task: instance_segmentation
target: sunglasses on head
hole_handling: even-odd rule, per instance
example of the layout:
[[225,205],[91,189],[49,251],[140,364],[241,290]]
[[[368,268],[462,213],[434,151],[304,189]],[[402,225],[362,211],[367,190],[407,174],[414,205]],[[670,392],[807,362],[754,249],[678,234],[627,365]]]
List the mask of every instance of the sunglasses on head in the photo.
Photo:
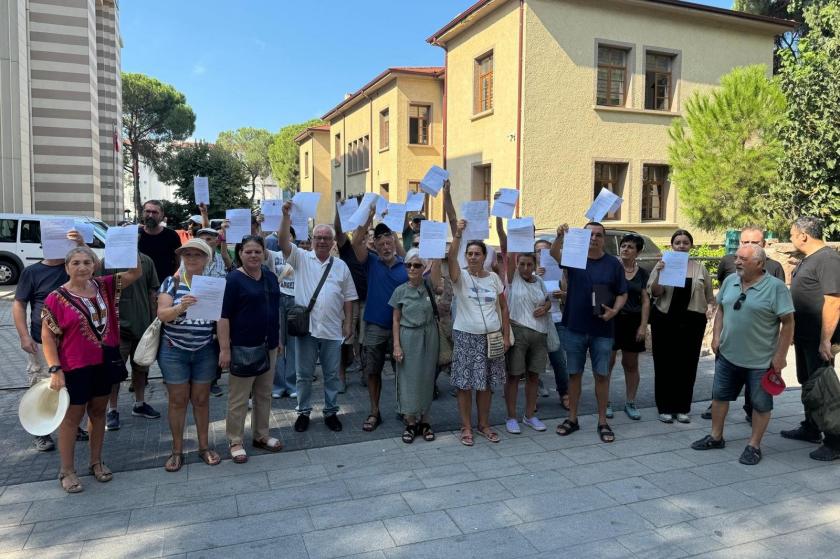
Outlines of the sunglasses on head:
[[410,262],[412,263],[407,263],[405,264],[406,268],[413,269],[421,269],[425,266],[421,263],[417,262]]

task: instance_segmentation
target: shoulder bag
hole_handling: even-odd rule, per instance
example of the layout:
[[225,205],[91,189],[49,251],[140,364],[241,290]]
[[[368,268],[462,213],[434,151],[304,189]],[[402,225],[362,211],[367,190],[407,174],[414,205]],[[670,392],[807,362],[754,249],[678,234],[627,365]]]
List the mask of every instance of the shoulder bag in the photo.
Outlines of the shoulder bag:
[[[504,342],[504,338],[501,330],[491,332],[487,331],[488,327],[485,319],[481,302],[481,298],[475,282],[470,274],[470,278],[476,291],[476,297],[480,310],[486,333],[485,334],[487,341],[487,359],[496,359],[504,356],[505,352]],[[501,314],[499,314],[499,319],[501,323]],[[496,294],[497,299],[500,295]]]
[[[230,373],[235,376],[240,377],[252,377],[257,376],[269,370],[270,366],[270,358],[268,349],[266,345],[267,335],[262,344],[255,346],[240,346],[232,345],[231,350]],[[263,285],[266,310],[270,309],[270,305],[268,283],[268,278],[265,274],[265,269],[263,269],[261,279]]]
[[294,305],[288,309],[286,322],[287,334],[291,336],[301,337],[309,335],[310,331],[309,327],[310,319],[310,314],[313,308],[317,298],[328,276],[332,267],[334,258],[331,256],[329,262],[321,278],[319,283],[310,300],[308,306]]
[[[162,322],[156,317],[152,323],[147,328],[136,346],[133,357],[133,361],[139,365],[148,367],[152,365],[157,358],[162,330]],[[173,287],[172,291],[176,294],[179,287],[179,278],[176,274],[173,278]]]

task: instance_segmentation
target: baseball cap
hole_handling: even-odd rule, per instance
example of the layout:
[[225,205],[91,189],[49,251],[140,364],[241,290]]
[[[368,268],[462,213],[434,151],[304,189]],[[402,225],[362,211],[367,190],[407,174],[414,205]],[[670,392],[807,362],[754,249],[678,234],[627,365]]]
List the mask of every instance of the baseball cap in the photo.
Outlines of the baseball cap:
[[194,215],[190,217],[189,221],[190,221],[196,224],[201,225],[202,223],[202,219],[200,215]]
[[197,231],[195,235],[197,236],[206,235],[218,236],[218,231],[210,227],[206,227],[208,228],[203,228]]
[[374,239],[384,235],[391,235],[392,231],[387,225],[383,223],[378,223],[374,229]]
[[781,374],[772,367],[770,367],[761,379],[761,384],[763,389],[772,396],[778,396],[785,390],[786,386]]

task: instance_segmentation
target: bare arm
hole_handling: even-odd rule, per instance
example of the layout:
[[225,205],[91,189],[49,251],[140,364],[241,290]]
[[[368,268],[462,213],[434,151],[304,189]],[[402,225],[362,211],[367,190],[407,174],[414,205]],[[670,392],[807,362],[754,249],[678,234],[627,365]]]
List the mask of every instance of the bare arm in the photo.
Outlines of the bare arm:
[[712,350],[717,356],[720,344],[720,340],[723,324],[723,307],[718,304],[714,319],[713,330],[713,336],[711,346]]
[[229,367],[231,358],[230,349],[230,323],[228,318],[222,318],[217,321],[217,335],[220,348],[219,363],[220,368],[225,369]]
[[403,362],[404,355],[401,347],[400,334],[400,326],[401,312],[399,308],[394,308],[392,316],[393,317],[392,324],[393,348],[393,357],[398,362]]
[[438,293],[438,289],[442,291],[442,282],[441,265],[441,261],[437,259],[432,261],[430,272],[429,280],[435,293]]
[[342,327],[343,329],[342,333],[345,339],[350,337],[352,330],[352,301],[344,301],[344,318]]
[[831,348],[831,339],[840,319],[840,294],[831,294],[829,295],[824,295],[824,301],[822,315],[822,327],[820,347],[820,354],[823,360],[832,361]]
[[202,223],[202,228],[206,228],[210,227],[210,223],[208,215],[207,207],[204,203],[200,203],[199,207]]
[[450,181],[446,180],[443,185],[444,201],[444,219],[449,221],[451,231],[454,237],[457,227],[457,216],[451,194],[450,185]]
[[504,340],[505,350],[509,349],[511,345],[510,338],[510,325],[508,305],[504,293],[500,293],[498,296],[499,305],[501,312],[502,333]]
[[650,298],[647,291],[644,287],[642,290],[642,300],[641,321],[636,336],[637,341],[641,341],[644,340],[649,320],[650,310]]
[[794,317],[793,312],[780,317],[781,325],[781,331],[778,339],[777,346],[772,362],[772,366],[776,371],[781,372],[786,365],[786,357],[790,346],[793,340],[794,328]]
[[659,274],[661,269],[664,268],[664,261],[660,260],[654,267],[653,271],[651,273],[651,277],[649,281],[650,290],[651,294],[655,297],[661,296],[664,292],[664,287],[659,284]]
[[[181,301],[178,305],[174,305],[173,297],[167,293],[161,293],[158,297],[157,312],[157,316],[162,322],[167,323],[176,320],[178,316],[186,312],[187,308],[196,301],[195,297],[189,295],[182,297]],[[184,301],[189,298],[192,301]]]
[[291,253],[292,246],[290,228],[290,215],[292,202],[289,200],[284,203],[282,207],[282,216],[280,228],[278,235],[278,242],[284,256],[284,259],[288,259]]
[[557,228],[556,236],[552,243],[550,251],[551,256],[559,263],[561,263],[563,242],[565,235],[569,228],[568,224],[564,223]]
[[[366,245],[367,235],[367,231],[369,230],[375,211],[375,206],[371,205],[366,221],[357,228],[354,233],[351,241],[355,256],[360,263],[365,263],[368,258],[368,253]],[[395,246],[402,244],[395,242]]]
[[[60,365],[60,360],[58,350],[58,341],[55,335],[49,328],[46,321],[42,321],[42,328],[41,332],[42,342],[42,346],[46,363],[50,367]],[[51,374],[51,380],[50,387],[54,390],[59,390],[65,386],[65,379],[63,369]]]
[[19,336],[21,348],[28,353],[35,355],[37,352],[37,345],[30,335],[27,326],[27,314],[26,309],[27,303],[23,301],[15,299],[13,303],[12,311],[15,327]]
[[139,254],[138,254],[136,266],[135,267],[124,272],[117,273],[121,280],[121,288],[124,289],[126,288],[142,277],[143,274]]
[[466,224],[466,220],[458,220],[456,227],[456,231],[453,235],[453,239],[450,245],[447,263],[449,270],[450,279],[453,283],[457,283],[460,277],[460,267],[458,261],[458,255],[460,250],[461,238]]

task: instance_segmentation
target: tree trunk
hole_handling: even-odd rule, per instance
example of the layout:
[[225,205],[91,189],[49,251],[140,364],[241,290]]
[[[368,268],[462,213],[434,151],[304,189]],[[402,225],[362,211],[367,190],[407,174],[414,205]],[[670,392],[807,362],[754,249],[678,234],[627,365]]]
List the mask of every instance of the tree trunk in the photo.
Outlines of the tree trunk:
[[255,197],[256,187],[256,176],[252,175],[251,177],[252,181],[252,189],[250,197],[250,201],[252,205]]
[[135,221],[139,223],[142,217],[142,209],[141,196],[139,184],[139,154],[137,149],[132,142],[131,156],[132,160],[132,173],[134,184],[134,199]]

